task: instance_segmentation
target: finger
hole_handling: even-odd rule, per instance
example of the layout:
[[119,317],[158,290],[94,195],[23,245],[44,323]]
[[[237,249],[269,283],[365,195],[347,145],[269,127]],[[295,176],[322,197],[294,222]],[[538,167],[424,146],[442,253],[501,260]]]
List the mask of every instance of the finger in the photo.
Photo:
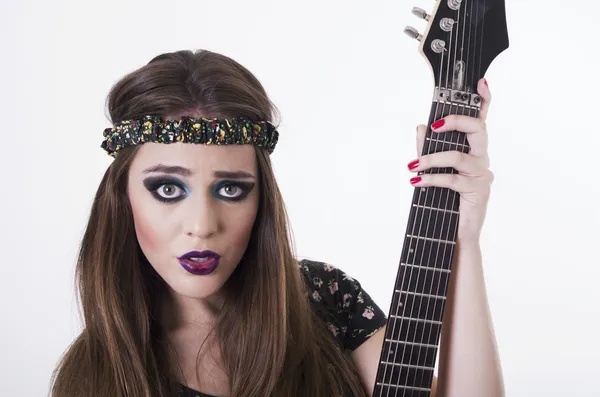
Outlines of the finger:
[[486,121],[489,109],[490,104],[492,99],[492,96],[486,79],[482,78],[478,83],[477,91],[482,98],[481,108],[480,109],[478,118],[483,121]]
[[437,134],[449,131],[458,131],[466,133],[467,141],[470,146],[470,153],[474,156],[483,158],[487,156],[488,142],[487,127],[485,122],[481,119],[463,115],[449,115],[431,124],[434,135]]
[[417,149],[417,155],[420,156],[423,152],[423,150],[425,139],[427,127],[423,124],[417,126],[417,133],[416,137]]
[[486,129],[486,125],[484,121],[478,118],[472,117],[465,115],[449,115],[432,123],[432,132],[439,133],[450,131],[460,131],[470,135],[485,133]]
[[411,172],[418,172],[433,168],[444,168],[451,167],[455,169],[460,173],[469,176],[483,176],[487,171],[488,166],[486,158],[480,158],[457,151],[444,151],[420,157],[416,162],[409,163],[408,167]]
[[492,173],[488,171],[484,176],[474,178],[458,174],[423,174],[417,177],[411,179],[411,184],[416,187],[437,187],[448,188],[459,193],[470,193],[478,191],[487,191],[494,178]]

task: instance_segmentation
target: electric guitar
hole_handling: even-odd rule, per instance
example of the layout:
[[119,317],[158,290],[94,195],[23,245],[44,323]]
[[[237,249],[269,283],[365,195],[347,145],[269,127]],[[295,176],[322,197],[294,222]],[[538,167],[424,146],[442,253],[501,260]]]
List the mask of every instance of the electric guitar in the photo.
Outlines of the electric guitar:
[[[454,254],[459,217],[459,194],[447,188],[415,188],[389,314],[385,339],[380,358],[373,397],[429,397],[434,373],[450,274]],[[421,42],[418,50],[428,61],[434,77],[434,90],[428,128],[422,154],[452,150],[468,153],[470,149],[465,133],[454,131],[432,135],[430,126],[434,121],[451,114],[478,116],[482,101],[476,90],[478,80],[484,76],[493,59],[509,47],[504,0],[440,0],[435,3],[431,15],[416,6],[412,13],[428,22],[423,35],[411,27],[405,27],[405,33]],[[454,168],[438,168],[419,173],[458,173]]]

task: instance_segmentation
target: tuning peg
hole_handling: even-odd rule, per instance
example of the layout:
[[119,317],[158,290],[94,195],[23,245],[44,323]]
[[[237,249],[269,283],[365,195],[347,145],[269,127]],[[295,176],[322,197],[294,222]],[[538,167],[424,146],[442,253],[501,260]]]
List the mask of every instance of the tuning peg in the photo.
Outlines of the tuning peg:
[[448,7],[453,10],[457,10],[460,8],[462,1],[463,0],[448,0]]
[[415,28],[410,26],[406,26],[404,30],[404,33],[408,35],[408,36],[417,40],[417,41],[421,41],[422,37],[422,36]]
[[446,44],[445,41],[438,39],[436,39],[432,41],[431,46],[432,50],[436,53],[442,53],[445,49]]
[[412,12],[412,14],[418,17],[427,21],[429,21],[430,17],[430,15],[424,10],[418,7],[413,7]]
[[449,18],[443,18],[440,22],[440,27],[443,31],[448,32],[450,32],[452,29],[455,23],[455,22],[453,19]]

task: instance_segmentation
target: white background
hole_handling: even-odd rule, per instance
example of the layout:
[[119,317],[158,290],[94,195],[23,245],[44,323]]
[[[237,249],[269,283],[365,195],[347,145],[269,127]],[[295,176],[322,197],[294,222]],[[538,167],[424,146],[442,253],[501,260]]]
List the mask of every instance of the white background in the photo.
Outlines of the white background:
[[[299,255],[332,263],[358,279],[387,313],[389,307],[412,195],[406,164],[415,157],[415,125],[427,122],[433,85],[427,63],[417,51],[417,43],[401,33],[406,23],[423,30],[425,23],[409,14],[414,4],[431,11],[433,2],[396,0],[376,1],[138,1],[2,1],[0,84],[2,192],[0,196],[0,396],[46,396],[50,374],[63,350],[80,330],[73,285],[75,256],[95,190],[111,159],[99,148],[103,129],[108,127],[103,102],[113,82],[161,53],[183,49],[207,48],[233,57],[257,75],[282,113],[281,140],[272,158],[288,209]],[[600,350],[598,339],[600,255],[600,180],[596,172],[600,137],[598,102],[598,2],[590,0],[506,0],[511,47],[493,62],[487,76],[494,98],[488,122],[492,168],[496,176],[482,241],[487,287],[509,396],[599,396]]]

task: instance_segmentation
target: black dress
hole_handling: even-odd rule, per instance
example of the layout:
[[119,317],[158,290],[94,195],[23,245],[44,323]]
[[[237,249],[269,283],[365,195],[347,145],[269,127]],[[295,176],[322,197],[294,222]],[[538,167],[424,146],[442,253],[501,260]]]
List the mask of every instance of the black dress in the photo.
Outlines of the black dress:
[[[299,261],[301,271],[309,287],[308,295],[311,303],[315,305],[321,317],[331,331],[342,350],[353,351],[377,331],[387,324],[387,317],[380,307],[374,302],[367,292],[363,289],[358,281],[350,277],[340,269],[322,262],[307,260]],[[183,386],[183,390],[178,397],[214,397]]]

